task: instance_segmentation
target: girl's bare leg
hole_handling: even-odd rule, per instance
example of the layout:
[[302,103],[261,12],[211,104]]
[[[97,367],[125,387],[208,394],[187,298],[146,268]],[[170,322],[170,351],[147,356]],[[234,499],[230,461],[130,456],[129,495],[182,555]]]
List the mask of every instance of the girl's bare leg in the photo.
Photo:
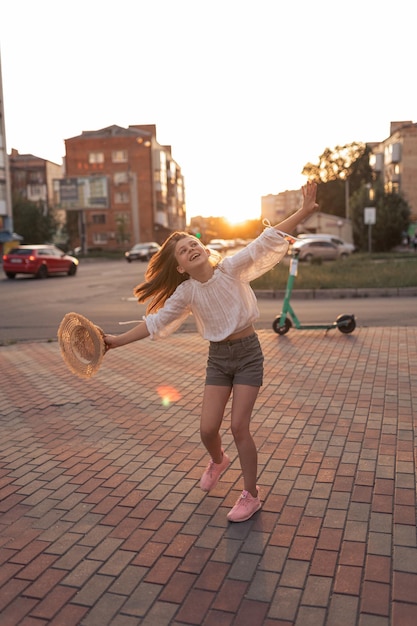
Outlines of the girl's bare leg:
[[219,433],[224,414],[225,408],[231,392],[231,388],[226,386],[206,385],[204,389],[202,408],[200,423],[200,433],[202,442],[210,455],[213,461],[218,464],[222,462],[222,457],[221,438]]
[[256,483],[257,479],[257,450],[254,441],[250,432],[250,422],[253,408],[259,392],[259,388],[247,385],[234,385],[233,390],[233,395],[231,419],[231,429],[238,452],[244,481],[244,489],[248,491],[252,496],[257,497]]

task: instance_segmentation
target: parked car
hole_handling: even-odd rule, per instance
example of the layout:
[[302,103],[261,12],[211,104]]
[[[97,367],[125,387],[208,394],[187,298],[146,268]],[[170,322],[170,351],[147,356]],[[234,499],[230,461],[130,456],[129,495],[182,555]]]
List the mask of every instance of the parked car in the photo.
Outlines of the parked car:
[[207,245],[207,247],[213,250],[215,250],[219,252],[223,252],[227,250],[228,248],[228,244],[226,240],[224,239],[211,239]]
[[79,262],[78,259],[65,253],[57,247],[53,245],[22,245],[11,249],[8,253],[3,255],[3,270],[9,279],[14,279],[17,274],[29,274],[33,275],[37,278],[44,278],[56,274],[66,274],[73,277],[76,273]]
[[348,257],[351,253],[331,241],[315,238],[310,239],[302,239],[294,243],[291,247],[291,251],[297,251],[299,260],[302,261],[310,261],[316,258],[320,258],[323,260],[329,260],[344,259]]
[[139,243],[133,246],[129,251],[125,252],[125,258],[129,263],[135,260],[144,261],[149,261],[154,254],[159,251],[161,247],[158,243],[154,242],[146,242],[144,243]]
[[297,239],[312,239],[327,240],[332,242],[341,247],[345,251],[349,254],[353,253],[355,249],[354,244],[348,243],[341,239],[341,238],[334,235],[317,233],[311,234],[306,233],[297,235]]

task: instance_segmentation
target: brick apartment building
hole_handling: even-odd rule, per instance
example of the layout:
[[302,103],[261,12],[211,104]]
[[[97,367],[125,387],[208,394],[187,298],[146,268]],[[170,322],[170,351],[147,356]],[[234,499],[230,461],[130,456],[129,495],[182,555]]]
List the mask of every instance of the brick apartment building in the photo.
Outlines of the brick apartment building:
[[[79,241],[72,241],[71,246],[79,245],[88,249],[125,250],[138,242],[155,241],[161,244],[172,231],[186,229],[185,189],[181,169],[172,156],[170,146],[162,146],[157,142],[155,125],[132,125],[127,128],[115,125],[95,131],[84,131],[81,135],[65,140],[65,179],[88,179],[91,185],[96,177],[100,191],[94,201],[81,208],[82,222],[79,229]],[[100,185],[104,178],[107,185]]]
[[30,154],[20,154],[17,149],[12,149],[9,158],[10,175],[13,194],[17,194],[26,199],[32,202],[37,203],[45,210],[49,208],[53,208],[54,200],[54,180],[63,176],[63,166]]
[[371,165],[375,171],[382,177],[384,188],[387,193],[401,193],[410,206],[411,212],[411,220],[417,223],[417,124],[410,121],[390,122],[390,136],[382,142],[369,144],[372,150]]
[[[54,180],[63,176],[63,166],[30,154],[20,154],[17,149],[12,149],[8,159],[9,163],[10,177],[12,193],[14,197],[18,196],[38,205],[40,210],[44,213],[55,208],[54,197]],[[57,221],[58,231],[56,234],[56,240],[60,242],[65,224],[65,212],[61,211],[55,211],[55,216]]]

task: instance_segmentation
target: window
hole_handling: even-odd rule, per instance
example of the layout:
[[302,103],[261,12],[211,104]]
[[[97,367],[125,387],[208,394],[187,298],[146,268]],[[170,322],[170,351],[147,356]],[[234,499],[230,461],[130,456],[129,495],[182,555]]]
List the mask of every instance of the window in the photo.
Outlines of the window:
[[41,172],[37,171],[33,172],[29,172],[28,175],[28,179],[30,183],[35,184],[42,184],[44,179],[44,178]]
[[125,183],[128,183],[129,178],[128,177],[128,172],[115,172],[113,178],[114,184],[117,185]]
[[115,236],[118,243],[120,244],[124,244],[130,240],[130,226],[129,228],[130,220],[130,214],[126,212],[126,213],[119,212],[121,213],[117,213],[115,220],[116,222],[116,232]]
[[121,223],[126,224],[128,225],[130,222],[130,218],[131,216],[129,212],[119,212],[118,214],[117,212],[115,219],[117,224]]
[[117,163],[124,163],[128,161],[128,154],[126,150],[121,150],[117,151],[112,151],[112,162]]
[[26,180],[26,172],[24,171],[15,171],[13,174],[14,179],[16,182],[16,184],[20,185],[25,184]]
[[104,214],[97,214],[92,216],[92,223],[95,224],[105,224],[106,222],[106,215]]
[[46,201],[47,197],[47,190],[46,185],[40,184],[28,184],[27,187],[27,198],[32,201],[35,202],[42,200]]
[[104,163],[104,154],[101,152],[90,152],[88,156],[88,162],[91,164],[100,163]]
[[117,204],[128,203],[129,201],[129,193],[127,192],[116,192],[115,195],[115,203]]
[[108,237],[107,233],[102,233],[96,232],[94,233],[93,234],[93,243],[96,244],[107,244],[108,240]]
[[175,184],[176,176],[176,166],[175,162],[171,160],[168,165],[168,170],[169,174],[168,177],[171,183],[171,184]]

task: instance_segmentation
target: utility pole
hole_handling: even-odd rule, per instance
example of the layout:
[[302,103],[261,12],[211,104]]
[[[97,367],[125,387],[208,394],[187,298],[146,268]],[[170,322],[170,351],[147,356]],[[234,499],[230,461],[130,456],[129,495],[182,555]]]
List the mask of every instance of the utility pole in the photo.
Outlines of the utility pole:
[[346,220],[350,220],[350,210],[349,191],[350,193],[349,186],[349,180],[347,175],[346,174],[345,183],[345,216]]

